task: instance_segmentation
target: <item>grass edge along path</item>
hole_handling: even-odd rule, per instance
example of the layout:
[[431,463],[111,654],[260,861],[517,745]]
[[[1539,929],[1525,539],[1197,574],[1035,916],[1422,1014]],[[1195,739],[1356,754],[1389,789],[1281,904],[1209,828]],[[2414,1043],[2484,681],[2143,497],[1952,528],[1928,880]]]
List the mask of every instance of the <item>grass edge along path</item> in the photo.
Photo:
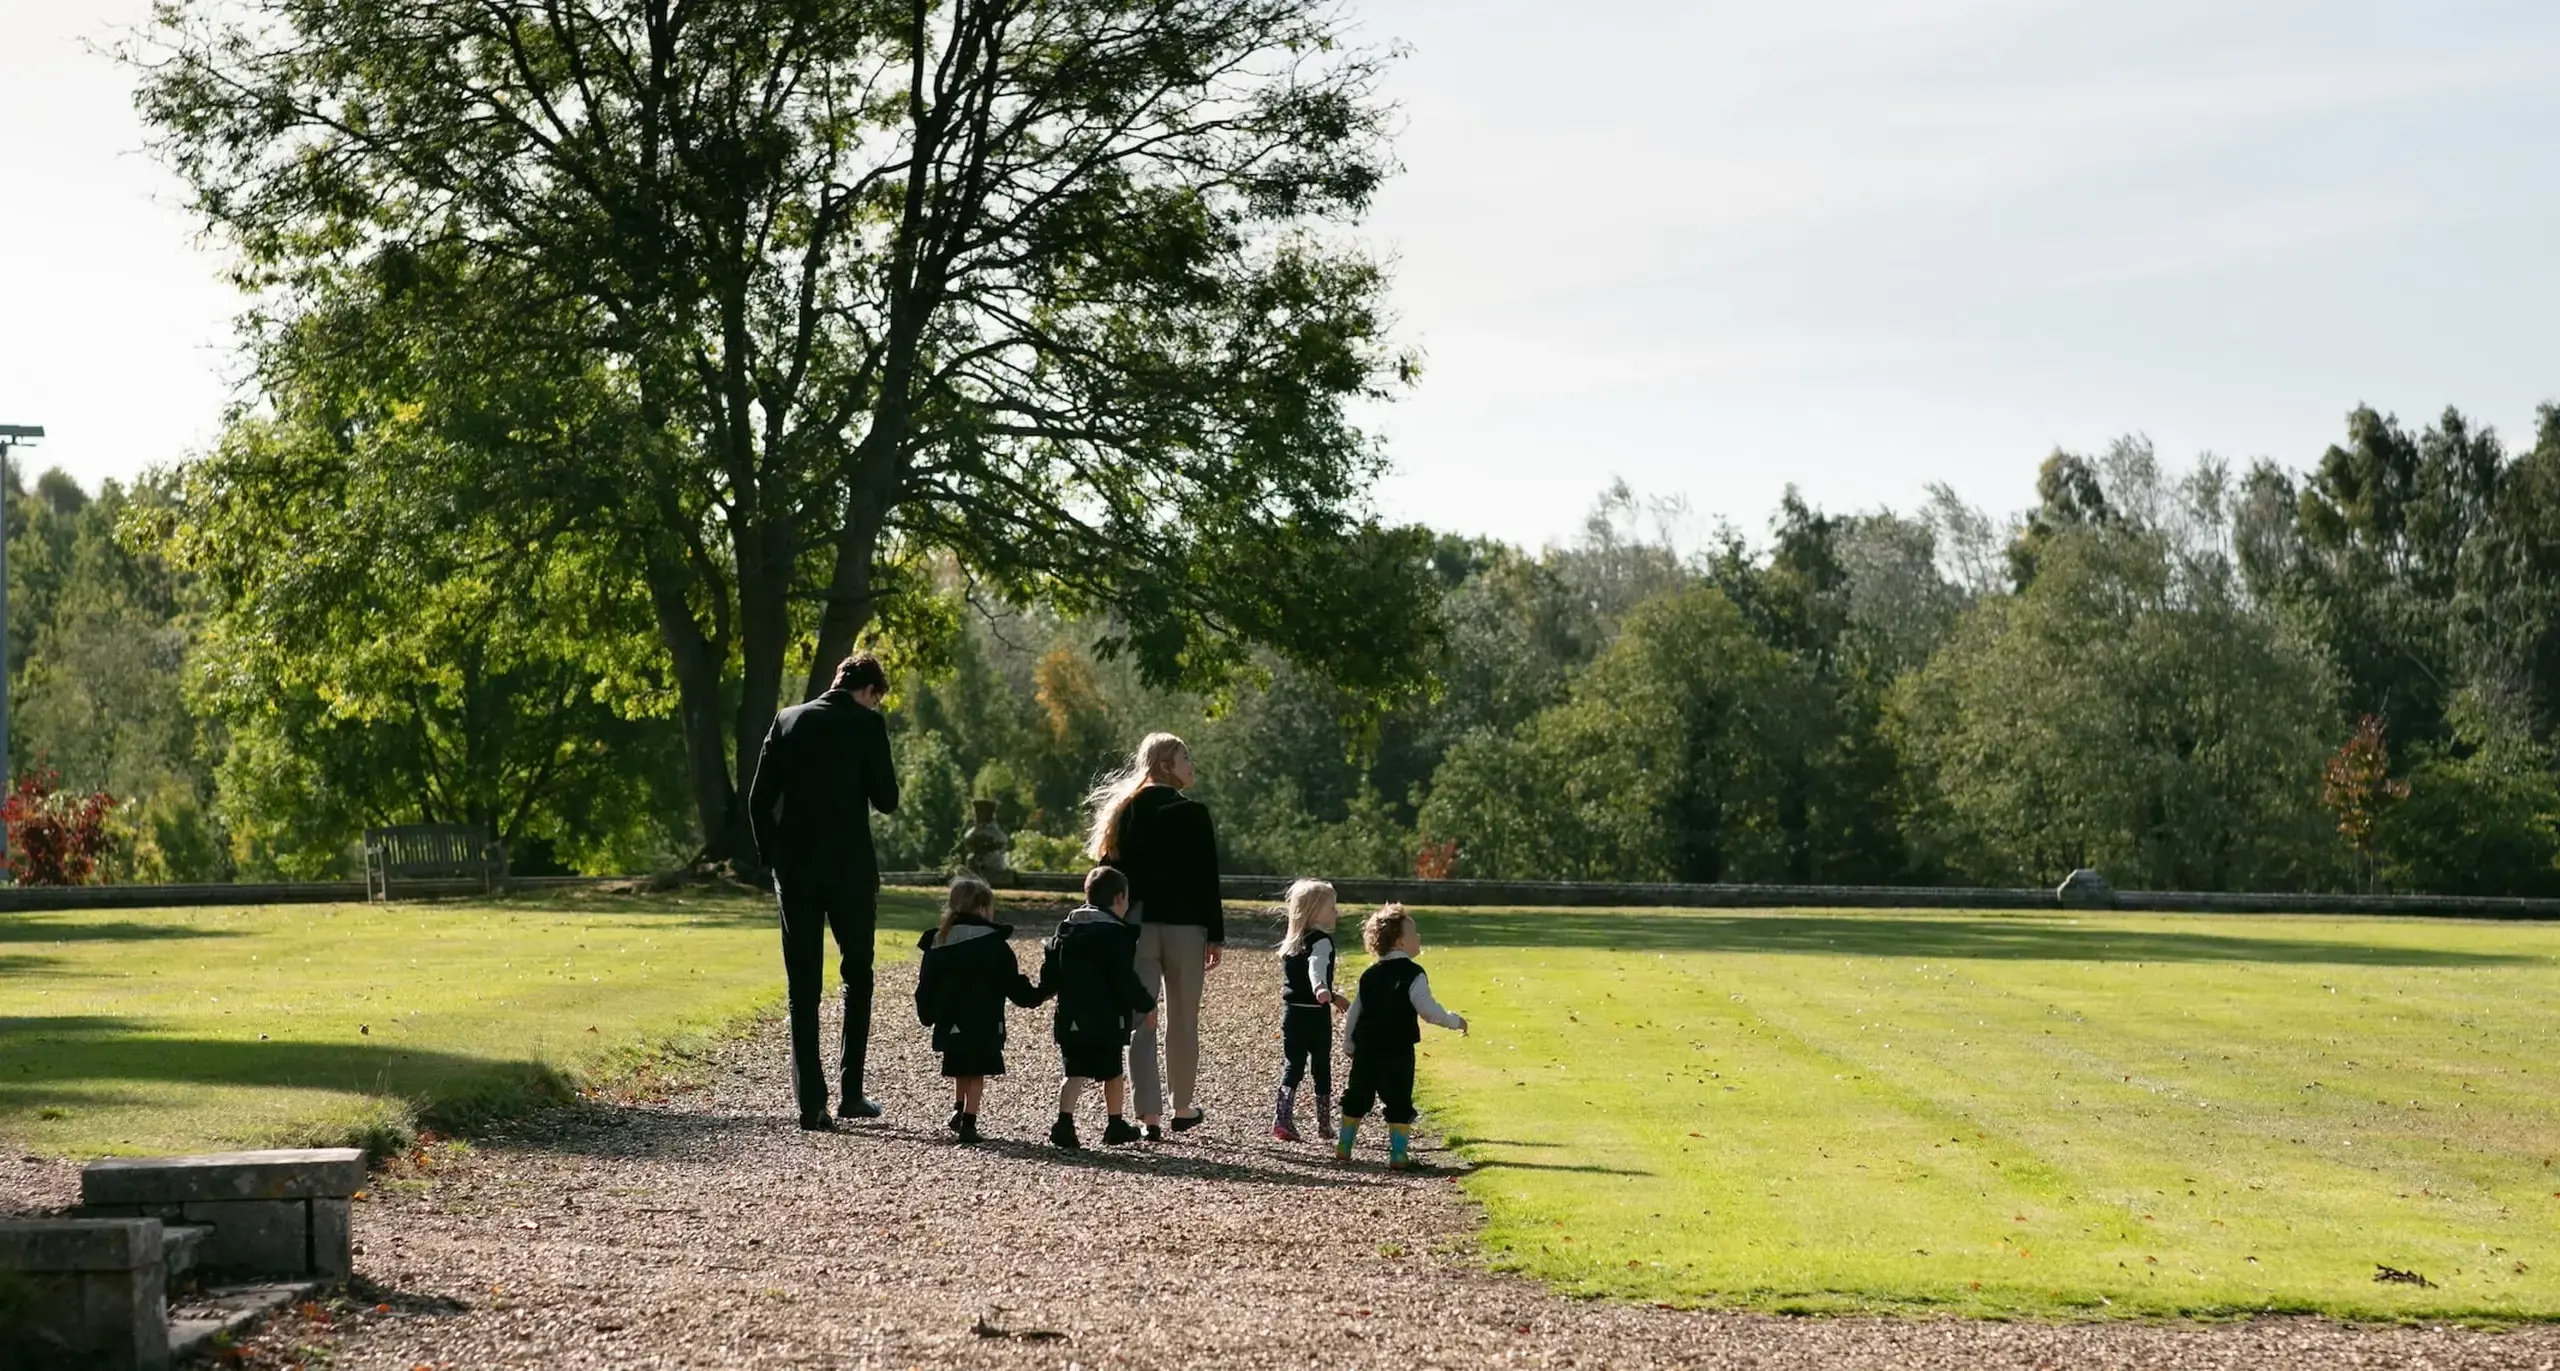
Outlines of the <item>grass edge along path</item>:
[[[1438,995],[1474,1021],[1472,1040],[1426,1030],[1421,1078],[1426,1116],[1476,1167],[1463,1183],[1487,1215],[1480,1246],[1491,1263],[1584,1295],[1778,1313],[1944,1313],[2000,1317],[2222,1317],[2298,1313],[2356,1319],[2508,1322],[2560,1319],[2560,1061],[2560,926],[2284,917],[1421,909]],[[2382,1267],[2426,1277],[2429,1286],[2374,1280]]]
[[[693,890],[664,895],[565,894],[477,901],[82,911],[0,915],[0,1144],[42,1155],[76,1158],[282,1145],[359,1145],[378,1155],[406,1146],[422,1127],[465,1134],[582,1091],[633,1098],[680,1088],[713,1043],[779,1013],[783,988],[772,900],[743,890]],[[876,955],[884,964],[913,954],[913,932],[936,908],[929,892],[884,891]]]

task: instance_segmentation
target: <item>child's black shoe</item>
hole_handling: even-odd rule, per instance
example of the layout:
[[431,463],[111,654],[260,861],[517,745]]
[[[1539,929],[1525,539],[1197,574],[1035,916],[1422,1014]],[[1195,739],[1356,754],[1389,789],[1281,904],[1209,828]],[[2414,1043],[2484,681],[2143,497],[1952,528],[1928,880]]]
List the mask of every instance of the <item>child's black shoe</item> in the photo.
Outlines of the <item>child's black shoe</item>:
[[955,1130],[958,1136],[958,1141],[963,1144],[975,1144],[981,1141],[981,1135],[978,1128],[976,1113],[956,1113]]
[[946,1120],[946,1129],[958,1133],[964,1131],[964,1120],[971,1117],[962,1110],[955,1107]]
[[1139,1129],[1127,1122],[1124,1118],[1114,1115],[1108,1121],[1101,1140],[1107,1145],[1119,1146],[1138,1141],[1142,1135]]
[[1061,1115],[1053,1125],[1048,1138],[1052,1145],[1064,1150],[1081,1150],[1082,1144],[1077,1134],[1075,1123],[1071,1116]]

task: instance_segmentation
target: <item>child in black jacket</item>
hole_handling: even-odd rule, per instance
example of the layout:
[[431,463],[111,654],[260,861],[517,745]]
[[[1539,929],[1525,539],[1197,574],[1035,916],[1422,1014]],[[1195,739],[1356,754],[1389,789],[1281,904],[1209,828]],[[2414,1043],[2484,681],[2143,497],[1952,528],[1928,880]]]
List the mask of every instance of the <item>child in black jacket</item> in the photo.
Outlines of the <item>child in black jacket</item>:
[[984,881],[965,875],[954,879],[939,927],[920,935],[921,966],[914,996],[918,1019],[933,1030],[932,1045],[942,1056],[942,1074],[954,1082],[955,1108],[946,1124],[964,1144],[980,1141],[977,1124],[986,1078],[1004,1074],[1005,1008],[1007,1001],[1029,1008],[1041,1003],[1040,991],[1022,972],[1008,940],[1014,929],[993,921],[994,893]]
[[1128,880],[1119,870],[1105,866],[1091,869],[1085,880],[1086,903],[1069,914],[1046,945],[1038,993],[1058,999],[1053,1031],[1064,1063],[1058,1115],[1049,1140],[1064,1150],[1081,1148],[1073,1117],[1087,1081],[1103,1081],[1109,1120],[1101,1139],[1112,1146],[1136,1141],[1141,1132],[1125,1120],[1125,1054],[1136,1019],[1154,1009],[1155,999],[1135,973],[1136,930],[1124,922],[1129,903]]
[[1293,1121],[1298,1087],[1311,1069],[1313,1075],[1319,1136],[1324,1133],[1323,1120],[1332,1107],[1333,1018],[1346,1009],[1350,998],[1335,988],[1333,931],[1338,918],[1336,891],[1322,880],[1298,880],[1286,894],[1287,933],[1279,948],[1282,977],[1281,1035],[1285,1067],[1275,1094],[1274,1137],[1286,1143],[1302,1141]]
[[1416,1116],[1413,1099],[1420,1022],[1425,1020],[1465,1034],[1466,1019],[1442,1007],[1432,994],[1426,974],[1414,959],[1422,943],[1413,917],[1399,904],[1389,903],[1370,917],[1363,926],[1364,944],[1376,960],[1362,974],[1343,1030],[1352,1054],[1349,1080],[1341,1101],[1342,1116],[1336,1151],[1339,1160],[1350,1160],[1363,1116],[1382,1099],[1390,1133],[1390,1166],[1397,1170],[1408,1169],[1411,1125]]

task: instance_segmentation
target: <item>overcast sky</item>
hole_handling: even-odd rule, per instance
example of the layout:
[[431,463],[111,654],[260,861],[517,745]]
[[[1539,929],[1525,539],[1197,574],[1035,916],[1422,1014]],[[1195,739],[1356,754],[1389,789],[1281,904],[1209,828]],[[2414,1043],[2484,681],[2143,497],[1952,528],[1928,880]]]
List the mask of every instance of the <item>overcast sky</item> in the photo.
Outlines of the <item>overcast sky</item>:
[[[1398,467],[1378,498],[1388,514],[1536,543],[1565,535],[1612,475],[1756,531],[1789,481],[1827,508],[1910,507],[1933,479],[1997,509],[2023,504],[2042,455],[2144,430],[2166,455],[2311,462],[2359,400],[2419,421],[2451,403],[2524,440],[2538,403],[2560,399],[2560,153],[2560,4],[2141,0],[2105,5],[2027,1],[1355,0],[1366,35],[1410,49],[1391,75],[1404,166],[1371,226],[1395,260],[1402,335],[1426,356],[1421,385],[1378,418]],[[142,152],[125,73],[80,47],[142,17],[148,0],[9,0],[0,19],[0,422],[45,423],[54,436],[31,456],[90,482],[179,458],[210,435],[236,370],[225,346],[231,305],[168,180]]]

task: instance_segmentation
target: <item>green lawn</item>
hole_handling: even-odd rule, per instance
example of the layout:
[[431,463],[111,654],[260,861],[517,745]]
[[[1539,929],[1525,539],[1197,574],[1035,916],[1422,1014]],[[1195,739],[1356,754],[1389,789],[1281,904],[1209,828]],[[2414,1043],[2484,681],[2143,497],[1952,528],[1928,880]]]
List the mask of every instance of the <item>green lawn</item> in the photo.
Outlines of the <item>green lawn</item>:
[[[1779,1310],[1922,1309],[2028,1315],[2211,1315],[2286,1309],[2360,1317],[2560,1318],[2560,926],[2311,918],[1681,912],[1421,911],[1439,997],[1474,1021],[1471,1040],[1425,1028],[1424,1105],[1481,1166],[1465,1183],[1491,1214],[1485,1240],[1496,1260],[1582,1293]],[[2423,1275],[2434,1287],[2375,1283],[2378,1264]]]
[[[388,1146],[421,1122],[457,1127],[651,1064],[653,1056],[779,1004],[783,985],[771,902],[743,894],[589,895],[468,902],[0,914],[0,1146],[68,1157],[345,1140]],[[905,955],[931,896],[893,891],[884,897],[883,956]]]

